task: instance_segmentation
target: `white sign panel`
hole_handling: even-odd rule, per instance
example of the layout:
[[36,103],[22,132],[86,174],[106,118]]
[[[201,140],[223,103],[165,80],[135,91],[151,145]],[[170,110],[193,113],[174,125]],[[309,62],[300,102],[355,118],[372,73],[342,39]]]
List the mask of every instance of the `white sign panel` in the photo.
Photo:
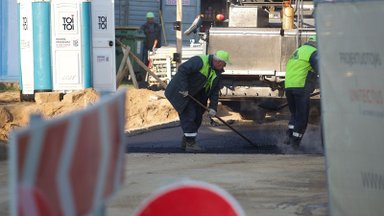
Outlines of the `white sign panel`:
[[[166,5],[177,5],[177,0],[166,0]],[[189,6],[190,4],[190,0],[182,0],[182,5]]]
[[346,215],[350,216],[373,215],[384,215],[384,135],[384,51],[383,46],[384,30],[382,22],[384,1],[354,1],[348,2],[344,1],[339,3],[321,2],[316,5],[316,19],[319,49],[323,124],[328,178],[330,215]]

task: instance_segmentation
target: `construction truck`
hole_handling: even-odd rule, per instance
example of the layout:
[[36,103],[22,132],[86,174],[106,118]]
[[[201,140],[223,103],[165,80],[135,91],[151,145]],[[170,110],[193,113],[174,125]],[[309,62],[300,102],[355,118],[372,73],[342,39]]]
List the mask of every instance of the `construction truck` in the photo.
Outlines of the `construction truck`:
[[[192,40],[191,46],[183,47],[182,58],[188,58],[194,54],[202,54],[213,53],[218,50],[227,50],[231,55],[231,65],[227,65],[223,74],[222,86],[220,98],[221,101],[239,101],[256,102],[262,100],[280,100],[285,103],[284,90],[285,66],[291,54],[311,36],[315,35],[314,10],[313,1],[294,0],[286,1],[231,0],[226,3],[226,8],[221,11],[225,14],[218,14],[216,21],[208,23],[211,26],[203,26],[204,14],[197,16],[196,21],[183,33],[187,35],[199,28],[205,30],[195,33],[200,36],[198,41]],[[171,79],[176,70],[173,66],[169,66],[174,70],[168,73],[167,79]],[[240,108],[243,110],[251,107],[248,102],[246,107]],[[159,53],[164,52],[167,48],[158,51]],[[153,55],[154,61],[156,61],[156,55]],[[315,111],[319,113],[318,105]],[[221,19],[225,17],[222,21],[217,19]]]
[[307,41],[308,37],[315,34],[312,2],[295,1],[293,5],[290,1],[278,2],[261,2],[250,0],[243,0],[241,1],[232,1],[228,8],[228,14],[227,27],[211,27],[207,32],[207,39],[206,44],[208,53],[213,53],[217,50],[222,49],[228,51],[231,55],[231,60],[233,64],[227,66],[223,75],[223,88],[221,92],[222,97],[270,97],[279,98],[284,95],[284,90],[283,86],[285,74],[285,66],[290,56],[296,48]]
[[[228,6],[228,18],[225,23],[218,27],[214,26],[210,27],[205,36],[206,40],[207,53],[213,53],[217,50],[223,49],[229,52],[231,56],[232,65],[227,65],[223,74],[223,79],[221,93],[221,101],[244,101],[247,103],[240,103],[239,108],[243,113],[257,114],[258,119],[265,114],[256,105],[262,101],[272,101],[276,104],[282,104],[286,102],[284,94],[285,67],[288,60],[296,48],[297,48],[307,41],[310,36],[315,35],[314,8],[313,1],[279,1],[281,2],[245,0],[240,1],[232,0]],[[313,97],[313,101],[310,113],[310,121],[314,122],[319,120],[320,110],[319,95]]]

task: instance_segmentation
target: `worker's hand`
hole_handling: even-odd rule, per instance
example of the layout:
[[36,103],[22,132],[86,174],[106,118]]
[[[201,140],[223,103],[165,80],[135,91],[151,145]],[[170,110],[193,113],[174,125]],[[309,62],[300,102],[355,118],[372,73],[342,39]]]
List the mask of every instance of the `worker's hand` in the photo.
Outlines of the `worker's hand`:
[[208,112],[209,117],[214,117],[216,115],[216,111],[214,109],[210,108]]
[[188,95],[188,91],[179,91],[179,92],[183,97],[187,97]]
[[157,48],[153,47],[152,49],[152,53],[155,54],[157,50]]

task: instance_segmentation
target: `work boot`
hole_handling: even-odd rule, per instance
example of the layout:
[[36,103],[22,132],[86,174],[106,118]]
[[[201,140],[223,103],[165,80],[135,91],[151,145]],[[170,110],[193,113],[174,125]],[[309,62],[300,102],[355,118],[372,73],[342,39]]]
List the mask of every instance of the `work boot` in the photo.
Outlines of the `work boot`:
[[184,136],[182,138],[181,145],[181,149],[185,151],[186,147],[187,138]]
[[290,138],[291,138],[293,133],[293,129],[288,129],[286,132],[286,136],[283,142],[285,144],[289,145],[290,143]]
[[183,139],[181,141],[181,149],[185,151],[185,147],[187,146],[188,138],[185,136],[183,136]]
[[183,140],[182,146],[186,152],[202,152],[205,150],[197,144],[195,140],[195,137],[185,137],[184,135]]
[[291,145],[294,149],[298,149],[300,145],[300,144],[303,134],[300,134],[296,132],[295,131],[291,137],[290,137],[289,141],[289,145]]

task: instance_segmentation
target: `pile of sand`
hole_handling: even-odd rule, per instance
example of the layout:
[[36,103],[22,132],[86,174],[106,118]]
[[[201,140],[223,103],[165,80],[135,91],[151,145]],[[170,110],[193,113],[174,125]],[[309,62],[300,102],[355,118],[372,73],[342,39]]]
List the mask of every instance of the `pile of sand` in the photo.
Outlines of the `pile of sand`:
[[[15,91],[0,92],[0,141],[8,141],[10,131],[14,128],[26,126],[29,122],[30,115],[38,113],[44,118],[47,119],[55,117],[65,113],[76,111],[96,102],[98,100],[99,96],[94,90],[90,89],[85,89],[87,90],[70,93],[67,94],[62,101],[39,104],[32,102],[20,102],[19,92]],[[66,98],[72,98],[69,102]]]
[[177,113],[169,102],[162,94],[162,92],[155,92],[150,90],[144,89],[128,89],[126,96],[126,130],[131,130],[137,128],[141,128],[168,122],[178,120],[178,117]]
[[[0,92],[0,142],[7,142],[8,140],[10,131],[14,128],[25,126],[29,123],[29,116],[33,113],[40,113],[45,118],[52,118],[67,113],[82,109],[95,103],[99,99],[99,95],[95,90],[87,89],[86,90],[69,93],[65,95],[63,100],[59,102],[55,102],[40,104],[32,102],[20,102],[19,97],[19,92],[15,91]],[[170,122],[177,121],[178,117],[177,113],[173,108],[169,102],[164,96],[162,91],[153,91],[145,89],[140,89],[128,88],[126,96],[126,122],[125,126],[126,130],[133,130],[137,128],[143,128]],[[219,105],[217,114],[225,119],[240,120],[241,116],[237,113],[232,112],[229,108]]]

